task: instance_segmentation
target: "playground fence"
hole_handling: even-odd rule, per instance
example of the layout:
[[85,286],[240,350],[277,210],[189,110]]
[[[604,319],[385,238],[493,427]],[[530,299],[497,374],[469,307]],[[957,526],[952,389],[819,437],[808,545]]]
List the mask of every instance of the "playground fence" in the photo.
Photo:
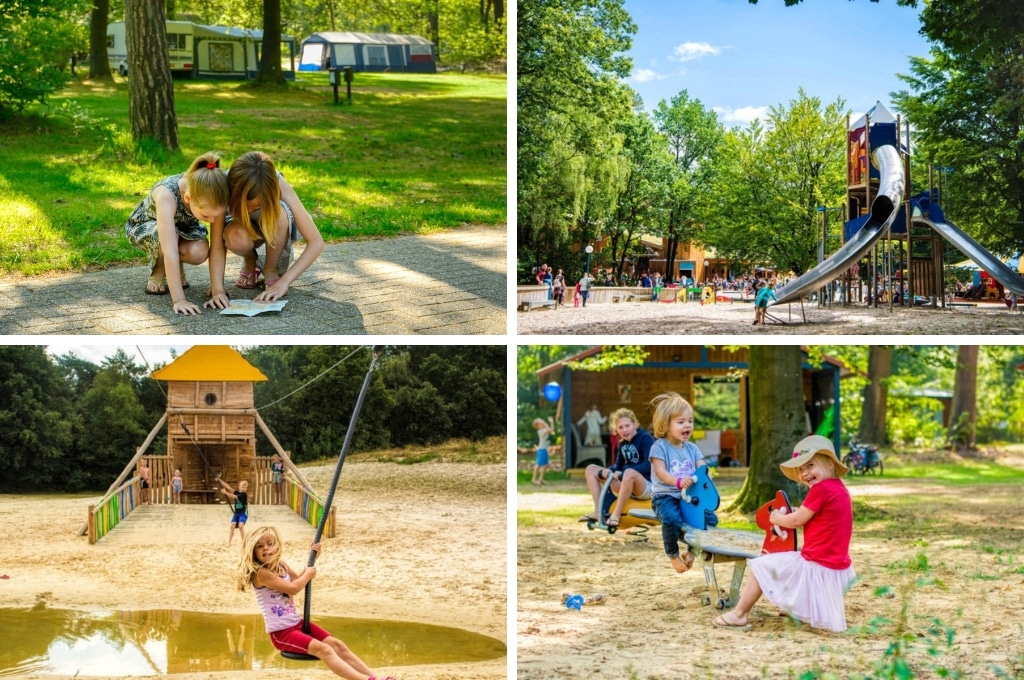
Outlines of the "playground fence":
[[[285,499],[289,507],[314,527],[318,527],[323,515],[325,502],[312,492],[288,477],[285,481]],[[322,537],[331,538],[335,537],[335,508],[331,507]]]
[[88,538],[89,544],[94,544],[116,526],[134,510],[138,503],[141,488],[140,477],[134,477],[93,505],[88,507]]

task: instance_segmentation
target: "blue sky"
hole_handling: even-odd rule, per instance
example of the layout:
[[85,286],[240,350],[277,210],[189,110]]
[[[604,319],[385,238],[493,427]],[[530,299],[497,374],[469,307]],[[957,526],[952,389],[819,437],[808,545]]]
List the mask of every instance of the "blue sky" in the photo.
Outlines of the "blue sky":
[[892,111],[889,93],[906,87],[895,75],[909,72],[910,56],[928,56],[928,43],[919,33],[919,9],[896,6],[895,0],[805,0],[799,5],[787,8],[782,0],[760,0],[756,6],[742,0],[625,0],[625,7],[638,27],[629,55],[633,60],[633,73],[626,82],[641,95],[646,111],[652,111],[661,100],[669,100],[684,89],[706,107],[715,110],[726,127],[744,126],[772,105],[785,104],[796,98],[801,85],[809,96],[819,97],[825,105],[841,96],[855,113],[862,113],[880,100]]

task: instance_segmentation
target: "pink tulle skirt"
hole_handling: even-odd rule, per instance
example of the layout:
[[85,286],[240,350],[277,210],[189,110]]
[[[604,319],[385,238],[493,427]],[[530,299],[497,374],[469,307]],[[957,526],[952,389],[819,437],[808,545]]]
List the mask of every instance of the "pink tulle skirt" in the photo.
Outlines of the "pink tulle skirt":
[[842,570],[831,569],[805,559],[797,552],[784,552],[765,555],[748,561],[748,565],[767,599],[789,615],[816,628],[839,632],[845,631],[847,627],[843,595],[857,577],[852,566]]

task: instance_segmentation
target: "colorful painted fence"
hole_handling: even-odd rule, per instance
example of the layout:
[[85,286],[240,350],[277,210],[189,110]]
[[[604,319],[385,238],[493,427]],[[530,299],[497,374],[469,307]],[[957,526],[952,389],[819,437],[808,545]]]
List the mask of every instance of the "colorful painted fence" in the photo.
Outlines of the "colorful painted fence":
[[[290,478],[286,478],[285,482],[286,486],[285,493],[287,504],[313,527],[317,527],[323,516],[325,502],[309,490],[298,484]],[[335,538],[335,508],[331,507],[323,533],[324,538]]]
[[134,477],[109,494],[96,504],[88,507],[88,536],[89,544],[94,544],[111,530],[134,510],[138,502],[140,491],[140,481],[139,477]]

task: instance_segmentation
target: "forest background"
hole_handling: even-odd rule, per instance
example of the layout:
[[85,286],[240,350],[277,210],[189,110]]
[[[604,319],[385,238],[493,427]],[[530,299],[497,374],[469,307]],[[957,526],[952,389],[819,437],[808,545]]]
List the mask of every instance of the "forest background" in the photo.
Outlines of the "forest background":
[[[166,386],[148,376],[162,364],[146,367],[120,349],[98,365],[68,353],[53,358],[43,346],[0,346],[0,469],[5,470],[0,483],[1,493],[33,491],[103,491],[122,471],[166,409]],[[468,448],[487,445],[490,437],[504,436],[506,428],[506,348],[502,346],[388,346],[375,370],[352,442],[352,453],[390,447],[427,446],[455,439],[469,440]],[[238,349],[269,380],[255,383],[255,405],[272,432],[296,463],[338,456],[370,359],[370,352],[354,346],[257,346]],[[272,449],[261,431],[257,433],[257,452],[269,453]],[[150,447],[154,452],[166,449],[166,432],[162,432]]]

